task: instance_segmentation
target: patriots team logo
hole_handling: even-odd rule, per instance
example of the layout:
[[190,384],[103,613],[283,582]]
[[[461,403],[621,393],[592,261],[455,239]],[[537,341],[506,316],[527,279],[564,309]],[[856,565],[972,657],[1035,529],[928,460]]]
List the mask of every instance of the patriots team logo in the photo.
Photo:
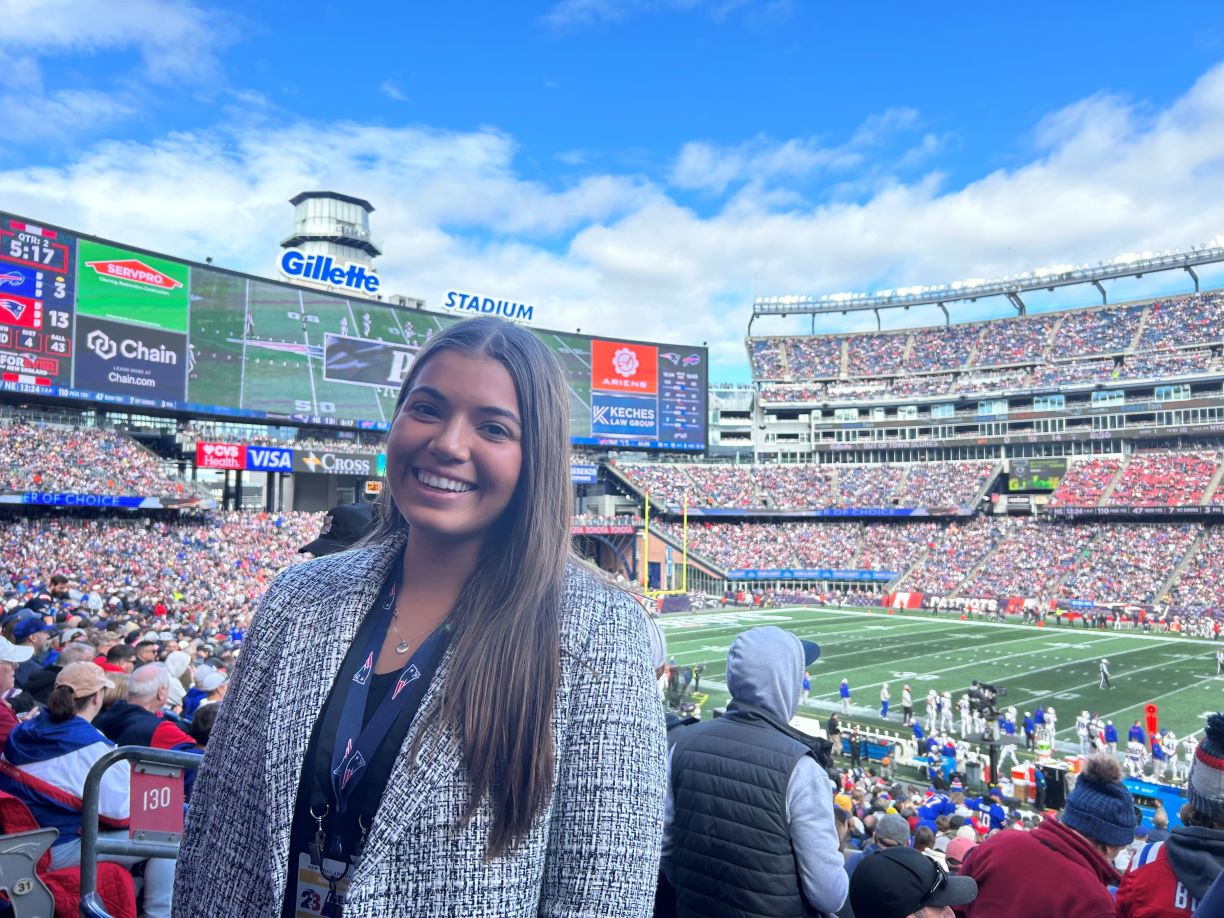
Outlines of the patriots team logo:
[[371,674],[375,655],[371,652],[362,666],[354,676],[353,681],[363,685],[367,683]]
[[333,773],[340,781],[339,787],[342,789],[365,768],[367,763],[361,752],[357,751],[344,759]]
[[389,609],[393,607],[395,603],[397,594],[397,584],[392,584],[388,597],[383,607],[385,609]]
[[409,664],[401,673],[392,692],[392,699],[397,698],[401,691],[421,676],[419,669],[413,664]]
[[23,275],[13,269],[5,273],[0,273],[0,288],[7,286],[19,287],[23,283],[24,279]]
[[0,298],[0,308],[4,309],[16,322],[21,319],[27,307],[25,303],[8,298]]

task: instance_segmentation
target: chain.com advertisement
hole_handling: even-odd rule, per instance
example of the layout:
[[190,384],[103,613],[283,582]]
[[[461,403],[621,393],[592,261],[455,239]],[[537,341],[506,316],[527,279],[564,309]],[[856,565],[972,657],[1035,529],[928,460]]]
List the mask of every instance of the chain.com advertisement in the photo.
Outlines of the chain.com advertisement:
[[186,336],[82,315],[78,315],[76,335],[75,387],[107,392],[116,392],[152,399],[185,401],[186,357]]

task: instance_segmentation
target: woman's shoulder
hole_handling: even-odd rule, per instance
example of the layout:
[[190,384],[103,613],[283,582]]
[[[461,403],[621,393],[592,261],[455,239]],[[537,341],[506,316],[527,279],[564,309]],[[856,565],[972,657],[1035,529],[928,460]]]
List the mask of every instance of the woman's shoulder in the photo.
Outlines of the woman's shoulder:
[[341,589],[348,585],[365,582],[372,577],[382,577],[392,558],[402,550],[402,543],[390,539],[379,543],[319,557],[291,565],[283,570],[272,580],[265,594],[266,601],[291,599],[301,594],[311,597],[317,596],[320,588]]
[[576,561],[569,561],[566,566],[562,600],[561,619],[562,646],[579,650],[587,644],[592,634],[598,629],[611,628],[616,631],[646,632],[646,612],[634,595],[619,587],[597,572]]

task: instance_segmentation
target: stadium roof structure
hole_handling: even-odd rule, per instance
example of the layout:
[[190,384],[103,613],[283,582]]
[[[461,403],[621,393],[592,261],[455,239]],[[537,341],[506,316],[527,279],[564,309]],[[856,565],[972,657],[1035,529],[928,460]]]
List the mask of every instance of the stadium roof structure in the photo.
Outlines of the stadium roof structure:
[[1185,270],[1193,279],[1196,293],[1200,290],[1199,279],[1193,268],[1200,265],[1224,262],[1224,246],[1214,243],[1191,247],[1189,252],[1144,253],[1140,256],[1124,256],[1096,265],[1059,265],[996,279],[973,279],[932,286],[916,286],[865,293],[838,293],[823,295],[791,295],[758,297],[754,302],[747,335],[752,336],[752,324],[755,319],[766,316],[845,314],[849,312],[874,311],[881,331],[880,310],[920,306],[939,306],[947,324],[952,323],[947,304],[976,301],[981,298],[1000,296],[1006,297],[1021,316],[1028,313],[1021,294],[1043,290],[1053,291],[1057,287],[1090,284],[1098,289],[1105,305],[1109,301],[1102,281],[1172,270]]

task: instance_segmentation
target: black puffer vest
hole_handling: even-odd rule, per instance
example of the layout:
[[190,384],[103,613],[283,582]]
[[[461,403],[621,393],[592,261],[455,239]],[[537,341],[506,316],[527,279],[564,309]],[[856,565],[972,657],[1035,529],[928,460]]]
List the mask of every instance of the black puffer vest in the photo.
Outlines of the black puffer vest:
[[799,759],[811,752],[808,746],[791,736],[766,713],[746,705],[739,705],[725,716],[680,730],[672,753],[671,778],[675,805],[671,861],[678,915],[682,918],[806,918],[817,913],[804,901],[791,842],[786,811],[786,794],[791,774]]

